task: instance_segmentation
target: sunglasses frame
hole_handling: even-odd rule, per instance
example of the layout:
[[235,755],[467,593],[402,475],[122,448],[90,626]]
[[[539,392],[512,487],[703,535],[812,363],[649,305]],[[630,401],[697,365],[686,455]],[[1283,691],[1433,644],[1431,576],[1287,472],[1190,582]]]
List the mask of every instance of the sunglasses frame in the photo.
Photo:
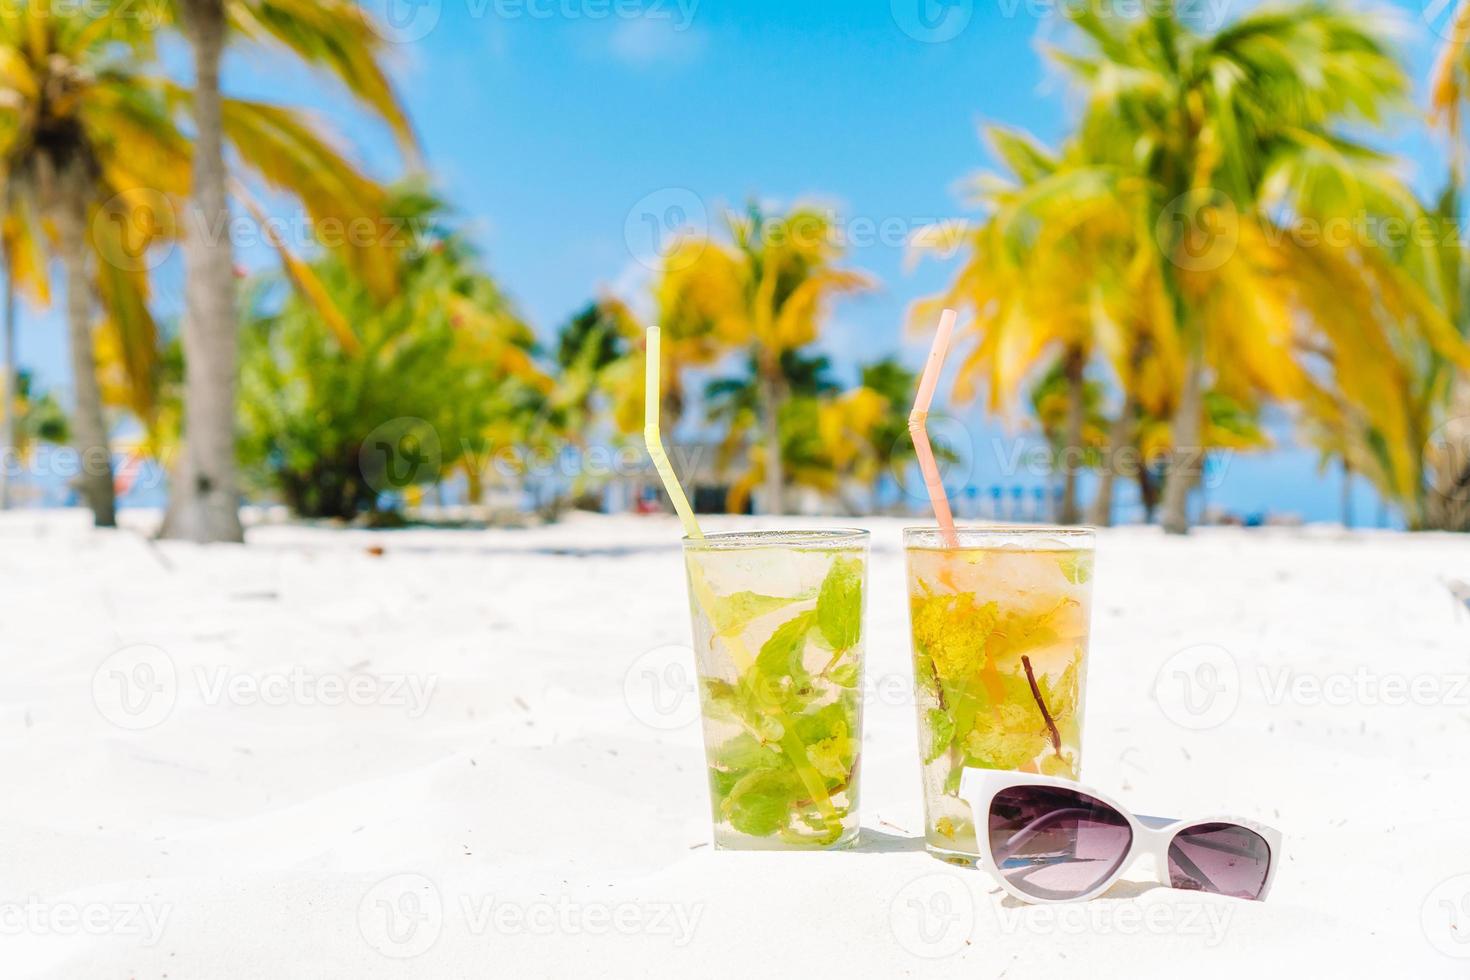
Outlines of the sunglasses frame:
[[[1194,827],[1215,823],[1236,825],[1256,833],[1265,840],[1269,851],[1265,880],[1255,900],[1264,900],[1270,890],[1280,860],[1282,836],[1278,830],[1247,819],[1233,816],[1213,816],[1196,819],[1163,818],[1137,815],[1103,793],[1069,779],[1022,772],[965,767],[961,776],[959,796],[970,805],[974,818],[979,856],[978,864],[1009,894],[1021,901],[1032,904],[1061,904],[1090,900],[1102,894],[1128,870],[1143,853],[1155,857],[1159,879],[1165,887],[1172,887],[1168,866],[1168,850],[1177,833]],[[993,856],[988,831],[989,813],[994,797],[1003,790],[1029,786],[1065,789],[1091,797],[1111,807],[1127,821],[1132,833],[1129,849],[1114,872],[1089,891],[1068,898],[1044,898],[1029,894],[1013,886],[1001,871]]]

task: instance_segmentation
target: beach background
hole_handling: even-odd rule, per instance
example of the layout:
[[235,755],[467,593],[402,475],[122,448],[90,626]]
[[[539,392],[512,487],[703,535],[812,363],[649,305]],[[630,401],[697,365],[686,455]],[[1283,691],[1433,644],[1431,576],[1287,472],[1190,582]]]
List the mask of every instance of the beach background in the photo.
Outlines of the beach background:
[[[0,975],[38,978],[740,976],[1367,975],[1464,976],[1470,949],[1470,249],[1465,246],[1470,3],[894,0],[828,5],[753,0],[33,0],[0,4],[0,725]],[[926,855],[901,528],[934,521],[907,423],[925,356],[944,309],[958,320],[927,426],[959,522],[1098,526],[1081,778],[1144,814],[1245,816],[1282,829],[1287,848],[1267,903],[1155,887],[1146,866],[1086,905],[1027,909],[980,874]],[[646,403],[657,407],[670,460],[706,531],[854,526],[871,530],[859,843],[844,853],[715,852],[679,522],[643,444]],[[647,330],[660,327],[659,391],[646,392]]]
[[851,852],[787,854],[713,852],[677,524],[670,518],[583,516],[533,531],[367,533],[282,526],[252,527],[245,550],[151,542],[126,530],[99,537],[78,512],[0,521],[8,633],[28,654],[10,657],[0,718],[13,744],[2,765],[5,908],[35,902],[38,915],[93,914],[101,925],[18,929],[8,917],[0,948],[9,976],[612,976],[833,972],[855,976],[1050,976],[1083,970],[1224,977],[1258,970],[1461,977],[1464,936],[1445,927],[1470,881],[1465,653],[1470,621],[1440,579],[1470,576],[1470,560],[1459,538],[1332,530],[1210,530],[1180,542],[1140,528],[1100,536],[1082,777],[1142,813],[1174,815],[1238,813],[1283,829],[1286,853],[1268,902],[1252,903],[1160,888],[1144,866],[1088,905],[1026,909],[984,877],[924,854],[899,521],[862,521],[872,532],[860,844]]

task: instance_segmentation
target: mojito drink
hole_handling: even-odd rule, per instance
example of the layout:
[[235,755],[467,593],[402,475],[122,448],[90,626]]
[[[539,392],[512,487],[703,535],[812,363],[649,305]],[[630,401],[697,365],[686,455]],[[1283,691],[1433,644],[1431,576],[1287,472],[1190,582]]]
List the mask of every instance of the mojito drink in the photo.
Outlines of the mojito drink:
[[858,832],[858,782],[861,735],[862,646],[868,542],[867,531],[743,532],[686,540],[685,548],[716,847],[738,849],[832,848],[851,844]]
[[1002,528],[958,529],[958,547],[949,547],[938,530],[909,529],[905,538],[927,845],[938,856],[962,859],[978,855],[970,808],[957,796],[962,769],[966,766],[1032,772],[1077,779],[1079,769],[1093,569],[1093,533],[1086,529]]

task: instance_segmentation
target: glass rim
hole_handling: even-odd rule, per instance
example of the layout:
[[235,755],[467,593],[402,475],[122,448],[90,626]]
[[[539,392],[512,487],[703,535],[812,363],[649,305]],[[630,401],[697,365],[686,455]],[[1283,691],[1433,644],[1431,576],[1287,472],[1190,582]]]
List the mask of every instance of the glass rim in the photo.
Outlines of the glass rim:
[[[1095,547],[1097,528],[1086,525],[1003,524],[990,525],[956,525],[954,530],[962,548],[967,540],[1022,540],[1051,539],[1071,548]],[[923,526],[910,526],[902,529],[903,541],[907,548],[923,539],[934,538],[938,548],[948,548],[943,539],[945,531],[936,525]]]
[[871,534],[867,529],[841,527],[841,528],[769,529],[712,533],[702,538],[684,537],[682,541],[685,550],[743,550],[770,547],[806,547],[811,548],[851,546],[856,547],[868,544]]

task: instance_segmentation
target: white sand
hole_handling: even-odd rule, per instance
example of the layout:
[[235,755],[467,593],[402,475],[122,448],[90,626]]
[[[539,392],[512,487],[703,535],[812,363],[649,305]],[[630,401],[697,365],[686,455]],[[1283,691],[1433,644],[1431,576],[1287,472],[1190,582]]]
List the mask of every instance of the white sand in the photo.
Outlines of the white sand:
[[[912,847],[921,823],[898,522],[868,522],[875,532],[867,642],[869,685],[862,796],[866,841],[858,854],[728,854],[710,850],[700,736],[689,695],[656,701],[650,678],[686,679],[688,630],[676,526],[668,519],[579,517],[539,531],[368,533],[257,527],[247,548],[150,545],[135,533],[94,534],[79,513],[0,515],[0,733],[0,977],[753,977],[1466,976],[1470,937],[1470,615],[1458,614],[1440,576],[1470,579],[1470,538],[1306,531],[1205,531],[1184,542],[1135,528],[1101,538],[1083,777],[1146,813],[1253,815],[1286,833],[1286,859],[1267,903],[1247,903],[1125,883],[1091,905],[1039,912],[1014,906],[980,873],[949,868]],[[1203,714],[1188,714],[1178,670],[1209,681],[1211,665],[1224,690]],[[1329,684],[1326,695],[1275,690],[1283,669]]]

